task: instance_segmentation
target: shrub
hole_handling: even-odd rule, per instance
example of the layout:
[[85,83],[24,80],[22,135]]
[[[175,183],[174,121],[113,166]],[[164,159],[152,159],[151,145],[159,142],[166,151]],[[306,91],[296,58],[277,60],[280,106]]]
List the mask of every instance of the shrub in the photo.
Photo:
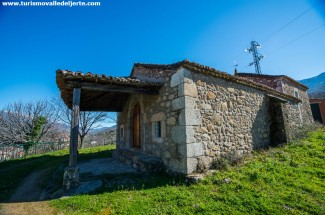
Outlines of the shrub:
[[239,164],[243,162],[245,155],[243,154],[238,153],[236,150],[233,150],[229,152],[229,153],[221,155],[220,157],[215,158],[211,167],[214,169],[222,170],[226,170],[230,168],[229,167],[233,166],[237,166]]

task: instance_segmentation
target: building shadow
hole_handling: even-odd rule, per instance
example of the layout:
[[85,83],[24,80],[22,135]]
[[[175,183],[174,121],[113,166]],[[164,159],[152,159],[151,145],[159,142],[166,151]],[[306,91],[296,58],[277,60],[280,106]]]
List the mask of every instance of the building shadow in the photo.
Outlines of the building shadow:
[[[80,185],[89,183],[89,187],[94,182],[100,181],[100,186],[85,193],[75,192],[78,188],[65,191],[62,185],[64,169],[68,163],[68,155],[53,154],[22,159],[7,161],[0,163],[0,174],[5,176],[0,178],[0,203],[36,202],[60,198],[64,196],[83,195],[89,195],[126,190],[139,190],[156,188],[168,185],[172,186],[185,185],[189,184],[183,175],[175,175],[164,173],[145,173],[136,170],[130,173],[104,173],[99,175],[86,172],[80,173]],[[78,158],[78,163],[86,163],[96,159],[112,158],[112,154],[113,150],[107,150],[93,153],[80,154]],[[98,167],[93,166],[94,170]]]
[[263,103],[267,104],[265,107],[258,110],[251,129],[253,144],[253,150],[263,149],[271,147],[280,145],[287,142],[284,115],[283,111],[283,107],[282,103],[285,102],[275,97],[265,97]]

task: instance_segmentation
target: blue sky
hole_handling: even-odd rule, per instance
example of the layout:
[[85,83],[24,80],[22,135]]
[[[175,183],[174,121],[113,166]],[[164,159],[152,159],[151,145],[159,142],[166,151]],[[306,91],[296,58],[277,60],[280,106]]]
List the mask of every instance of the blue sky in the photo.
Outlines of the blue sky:
[[[0,7],[0,37],[1,41],[0,52],[0,108],[11,102],[22,101],[58,96],[59,92],[55,82],[55,71],[60,68],[75,71],[91,72],[116,76],[129,76],[134,62],[157,63],[171,63],[187,59],[227,72],[232,73],[236,63],[240,72],[254,72],[254,67],[246,67],[252,60],[252,56],[243,51],[253,39],[262,44],[261,54],[267,57],[261,61],[262,74],[284,74],[299,80],[317,75],[325,70],[325,24],[325,6],[325,2],[320,0],[309,1],[305,0],[185,0],[101,0],[101,7],[75,7],[71,8],[55,7]],[[304,14],[281,30],[271,34],[304,12]]]

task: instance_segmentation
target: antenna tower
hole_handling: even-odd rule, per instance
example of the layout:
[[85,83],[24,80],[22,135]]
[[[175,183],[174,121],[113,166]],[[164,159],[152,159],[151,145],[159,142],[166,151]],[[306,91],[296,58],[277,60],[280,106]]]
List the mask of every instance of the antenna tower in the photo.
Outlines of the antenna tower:
[[261,68],[259,62],[263,57],[264,59],[264,56],[259,53],[258,53],[257,49],[261,48],[261,45],[255,41],[251,41],[251,47],[245,50],[245,52],[246,52],[252,53],[253,57],[253,60],[255,60],[248,65],[249,66],[250,66],[254,65],[255,67],[255,72],[258,74],[262,74],[261,72]]

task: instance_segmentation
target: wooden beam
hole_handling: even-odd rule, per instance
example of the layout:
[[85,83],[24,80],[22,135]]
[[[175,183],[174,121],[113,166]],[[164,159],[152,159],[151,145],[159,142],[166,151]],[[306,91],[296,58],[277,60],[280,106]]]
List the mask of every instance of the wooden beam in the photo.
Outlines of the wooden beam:
[[125,100],[127,98],[126,94],[122,93],[114,93],[87,91],[83,91],[82,94],[83,94],[80,103],[80,111],[98,111],[96,110],[105,111],[109,111],[120,112],[123,108],[119,105],[122,103],[117,103],[116,98],[123,99]]
[[102,100],[106,95],[107,93],[106,92],[102,92],[90,93],[87,94],[87,92],[83,92],[83,94],[81,100],[81,107],[83,103],[84,104],[91,104],[96,103],[99,101],[97,100]]
[[78,147],[78,140],[79,120],[79,112],[81,88],[74,88],[73,91],[73,97],[71,123],[70,143],[69,154],[69,167],[74,167],[77,165]]
[[90,107],[86,107],[81,110],[83,111],[98,112],[122,112],[123,109],[119,107],[115,107],[117,108],[114,107],[112,108],[108,107],[110,108],[104,107],[95,107],[97,108]]
[[[135,87],[119,85],[111,84],[113,85],[95,83],[83,82],[82,83],[78,83],[83,90],[97,91],[104,92],[115,92],[137,94],[138,94],[158,95],[159,91],[156,86],[155,88],[157,89],[148,89],[141,87]],[[72,88],[75,86],[75,82],[67,82],[67,86]]]

